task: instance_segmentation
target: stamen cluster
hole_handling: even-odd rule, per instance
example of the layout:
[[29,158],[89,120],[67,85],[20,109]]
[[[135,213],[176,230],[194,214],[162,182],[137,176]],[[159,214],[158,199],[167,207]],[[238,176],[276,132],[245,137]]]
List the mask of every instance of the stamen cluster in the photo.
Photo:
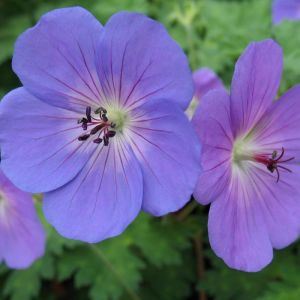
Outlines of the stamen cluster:
[[[83,141],[87,140],[91,136],[97,134],[97,137],[92,141],[99,145],[103,140],[104,146],[108,146],[109,142],[109,139],[115,136],[116,132],[115,130],[110,130],[115,128],[116,124],[108,120],[107,115],[107,110],[102,107],[97,108],[94,112],[94,114],[99,116],[97,118],[92,116],[92,111],[89,105],[86,109],[86,116],[78,120],[78,124],[82,124],[81,126],[83,130],[88,132],[78,137],[78,141]],[[92,129],[88,131],[89,126],[94,126]]]

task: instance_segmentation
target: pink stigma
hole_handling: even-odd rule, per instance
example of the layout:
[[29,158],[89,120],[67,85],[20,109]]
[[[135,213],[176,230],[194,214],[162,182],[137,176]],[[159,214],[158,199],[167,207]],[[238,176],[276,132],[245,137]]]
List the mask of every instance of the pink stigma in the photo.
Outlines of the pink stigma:
[[277,174],[277,181],[278,183],[280,178],[280,174],[279,170],[281,169],[289,172],[293,172],[291,170],[281,165],[282,164],[286,163],[294,159],[294,157],[289,158],[287,159],[283,159],[283,157],[285,153],[285,150],[282,146],[282,150],[279,156],[278,153],[275,149],[271,155],[271,156],[263,154],[257,155],[254,157],[255,161],[264,164],[267,168],[272,174],[275,170]]

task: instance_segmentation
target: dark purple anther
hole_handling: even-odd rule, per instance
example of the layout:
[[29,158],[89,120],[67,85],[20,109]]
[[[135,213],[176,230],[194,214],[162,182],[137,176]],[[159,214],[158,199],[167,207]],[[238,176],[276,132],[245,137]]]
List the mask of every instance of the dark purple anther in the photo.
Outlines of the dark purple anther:
[[83,130],[87,130],[87,123],[83,123],[82,126]]
[[95,114],[99,114],[101,112],[105,114],[107,113],[107,110],[105,108],[101,107],[97,108],[94,112]]
[[105,127],[105,124],[103,123],[101,124],[100,124],[94,127],[90,132],[90,134],[93,134],[91,135],[95,134],[103,128]]
[[101,138],[97,138],[93,140],[94,143],[99,144],[103,141],[102,140]]
[[88,120],[84,117],[82,118],[77,121],[78,124],[82,123],[86,123]]
[[108,131],[106,135],[108,138],[114,137],[116,133],[115,131]]
[[108,136],[106,135],[103,136],[104,145],[107,146],[108,146],[109,140]]
[[107,118],[106,114],[102,114],[101,117],[101,118],[104,122],[108,122],[108,118]]
[[87,107],[86,108],[86,115],[88,122],[91,122],[91,107],[89,106]]
[[98,108],[95,110],[94,111],[95,114],[99,114],[101,110],[101,108]]
[[91,134],[85,134],[78,137],[79,142],[80,141],[84,141],[88,139],[90,135]]
[[100,106],[100,110],[105,114],[107,113],[107,110],[105,108],[101,107]]

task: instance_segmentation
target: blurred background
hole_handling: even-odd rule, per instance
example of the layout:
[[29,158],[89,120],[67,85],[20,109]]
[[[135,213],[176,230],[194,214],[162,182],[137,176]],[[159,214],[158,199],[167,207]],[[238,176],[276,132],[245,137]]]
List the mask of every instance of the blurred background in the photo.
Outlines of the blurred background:
[[[40,212],[40,216],[48,233],[47,248],[45,256],[33,264],[30,269],[19,271],[8,270],[4,265],[0,265],[0,299],[24,300],[35,299],[52,300],[57,299],[128,300],[193,300],[227,300],[231,299],[244,300],[300,300],[300,242],[280,251],[275,251],[274,261],[260,273],[247,274],[229,269],[211,250],[207,238],[207,218],[208,208],[201,206],[192,201],[178,213],[161,218],[155,218],[142,213],[129,227],[122,236],[98,244],[90,245],[62,238],[45,222]],[[271,0],[188,0],[184,1],[176,0],[51,0],[0,0],[0,97],[20,84],[11,69],[11,61],[14,43],[19,34],[36,23],[42,14],[54,8],[79,5],[88,9],[104,24],[113,13],[122,10],[139,11],[163,23],[173,37],[184,49],[189,59],[192,71],[205,66],[213,69],[229,88],[235,61],[250,41],[272,37],[280,43],[284,50],[284,72],[280,90],[281,93],[300,81],[300,22],[285,21],[275,27],[271,24]],[[39,213],[41,197],[35,197]]]

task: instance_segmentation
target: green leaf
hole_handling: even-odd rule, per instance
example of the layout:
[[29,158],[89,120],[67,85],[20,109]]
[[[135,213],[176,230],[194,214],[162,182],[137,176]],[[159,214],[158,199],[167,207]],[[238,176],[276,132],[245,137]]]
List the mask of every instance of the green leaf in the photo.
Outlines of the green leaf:
[[130,243],[135,244],[140,249],[147,260],[152,264],[157,266],[168,265],[175,265],[181,263],[181,251],[191,246],[188,239],[192,233],[182,224],[174,221],[170,218],[165,218],[162,222],[158,219],[154,220],[148,215],[144,214],[140,214],[139,218],[135,222],[135,224],[128,229],[128,237],[131,238]]
[[143,261],[136,256],[127,243],[125,238],[120,237],[115,239],[109,240],[97,245],[81,245],[72,251],[61,256],[58,262],[58,279],[63,280],[74,274],[76,288],[88,286],[91,299],[119,299],[125,293],[131,299],[135,299],[135,293],[141,280],[140,272],[144,265]]
[[38,295],[40,287],[40,281],[39,274],[38,270],[34,267],[25,270],[12,273],[7,280],[3,293],[4,296],[10,296],[10,300],[29,300]]

